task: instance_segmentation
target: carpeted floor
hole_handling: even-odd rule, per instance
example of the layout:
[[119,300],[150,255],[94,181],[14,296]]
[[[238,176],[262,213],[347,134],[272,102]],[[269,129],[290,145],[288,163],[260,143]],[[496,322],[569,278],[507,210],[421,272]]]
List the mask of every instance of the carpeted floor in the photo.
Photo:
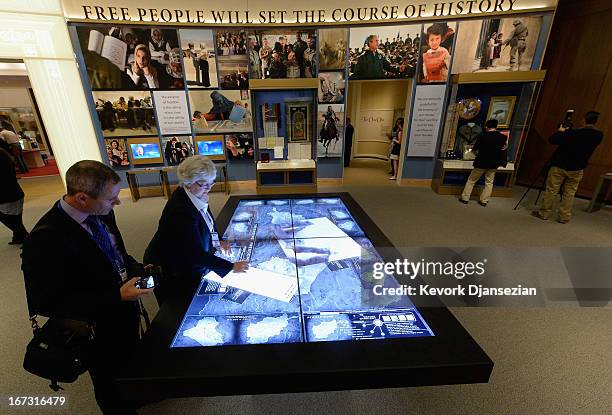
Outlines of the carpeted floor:
[[[489,384],[320,393],[178,399],[165,401],[141,409],[142,414],[468,414],[579,414],[612,415],[612,312],[610,308],[570,308],[453,308],[455,315],[496,363]],[[427,188],[397,187],[387,180],[386,164],[374,163],[374,168],[355,167],[347,170],[343,187],[321,187],[320,191],[349,191],[397,247],[452,246],[554,247],[561,246],[612,246],[612,210],[609,206],[594,214],[583,212],[588,201],[576,200],[574,220],[564,226],[553,221],[543,222],[528,216],[536,192],[531,192],[525,205],[516,211],[511,210],[523,191],[517,190],[514,198],[494,198],[486,209],[474,203],[465,206],[458,203],[455,197],[439,196]],[[3,298],[0,307],[3,323],[0,327],[0,374],[1,413],[6,413],[6,396],[52,394],[44,381],[27,374],[21,367],[25,345],[30,337],[18,248],[6,245],[11,236],[3,226],[0,230],[0,287]],[[153,235],[165,200],[161,198],[146,198],[132,204],[128,193],[122,193],[122,204],[116,208],[116,215],[129,251],[137,258],[141,258],[147,243]],[[62,184],[58,177],[22,180],[27,195],[24,216],[26,225],[29,229],[62,193]],[[57,413],[98,414],[89,377],[85,375],[61,393],[68,399],[68,408]],[[211,209],[217,214],[227,199],[223,193],[211,194]],[[49,413],[50,410],[11,410],[7,413]],[[153,314],[157,310],[150,298],[145,304]]]

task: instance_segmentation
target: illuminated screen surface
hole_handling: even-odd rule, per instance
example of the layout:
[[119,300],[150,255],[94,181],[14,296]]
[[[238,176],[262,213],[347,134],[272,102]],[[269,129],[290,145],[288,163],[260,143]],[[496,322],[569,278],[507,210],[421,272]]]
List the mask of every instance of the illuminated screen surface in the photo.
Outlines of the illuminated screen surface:
[[159,144],[155,143],[140,143],[136,144],[130,144],[132,155],[134,159],[146,159],[157,158],[161,157],[160,148]]
[[197,146],[198,154],[210,156],[211,155],[223,155],[223,146],[221,141],[215,140],[217,141],[197,141]]
[[222,279],[213,272],[205,273],[170,347],[184,347],[377,339],[434,336],[432,331],[407,296],[375,296],[372,289],[375,284],[390,288],[400,286],[393,275],[386,275],[381,280],[372,279],[373,263],[384,261],[340,198],[241,200],[222,238],[231,242],[231,254],[216,254],[231,261],[248,260],[251,268],[245,274],[230,273]]

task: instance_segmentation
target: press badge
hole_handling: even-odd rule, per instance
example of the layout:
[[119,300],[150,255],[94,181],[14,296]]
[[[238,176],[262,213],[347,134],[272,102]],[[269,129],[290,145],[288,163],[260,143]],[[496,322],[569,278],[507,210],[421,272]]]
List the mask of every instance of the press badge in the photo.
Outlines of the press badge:
[[121,279],[122,283],[126,281],[127,281],[128,277],[126,268],[122,268],[118,270],[119,274],[121,277]]

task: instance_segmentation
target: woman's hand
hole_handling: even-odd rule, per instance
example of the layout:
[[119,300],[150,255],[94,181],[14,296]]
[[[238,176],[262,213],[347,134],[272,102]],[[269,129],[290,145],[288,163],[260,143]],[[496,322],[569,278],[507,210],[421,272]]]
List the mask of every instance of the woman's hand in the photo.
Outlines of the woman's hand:
[[232,271],[238,273],[244,272],[249,269],[249,263],[246,261],[237,261],[239,262],[235,262],[233,265]]

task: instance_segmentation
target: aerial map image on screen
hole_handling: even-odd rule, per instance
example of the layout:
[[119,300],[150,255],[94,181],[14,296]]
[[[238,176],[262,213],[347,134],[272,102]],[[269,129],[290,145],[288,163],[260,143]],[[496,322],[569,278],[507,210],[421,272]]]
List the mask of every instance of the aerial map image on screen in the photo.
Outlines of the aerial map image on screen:
[[242,273],[230,273],[222,278],[212,271],[205,273],[170,347],[185,347],[382,339],[435,335],[407,296],[373,295],[373,286],[400,287],[394,275],[387,275],[382,279],[373,279],[373,265],[384,260],[339,197],[315,197],[290,199],[241,200],[235,210],[222,239],[230,241],[232,253],[224,253],[219,249],[216,254],[233,262],[241,260],[250,261],[249,271]]

